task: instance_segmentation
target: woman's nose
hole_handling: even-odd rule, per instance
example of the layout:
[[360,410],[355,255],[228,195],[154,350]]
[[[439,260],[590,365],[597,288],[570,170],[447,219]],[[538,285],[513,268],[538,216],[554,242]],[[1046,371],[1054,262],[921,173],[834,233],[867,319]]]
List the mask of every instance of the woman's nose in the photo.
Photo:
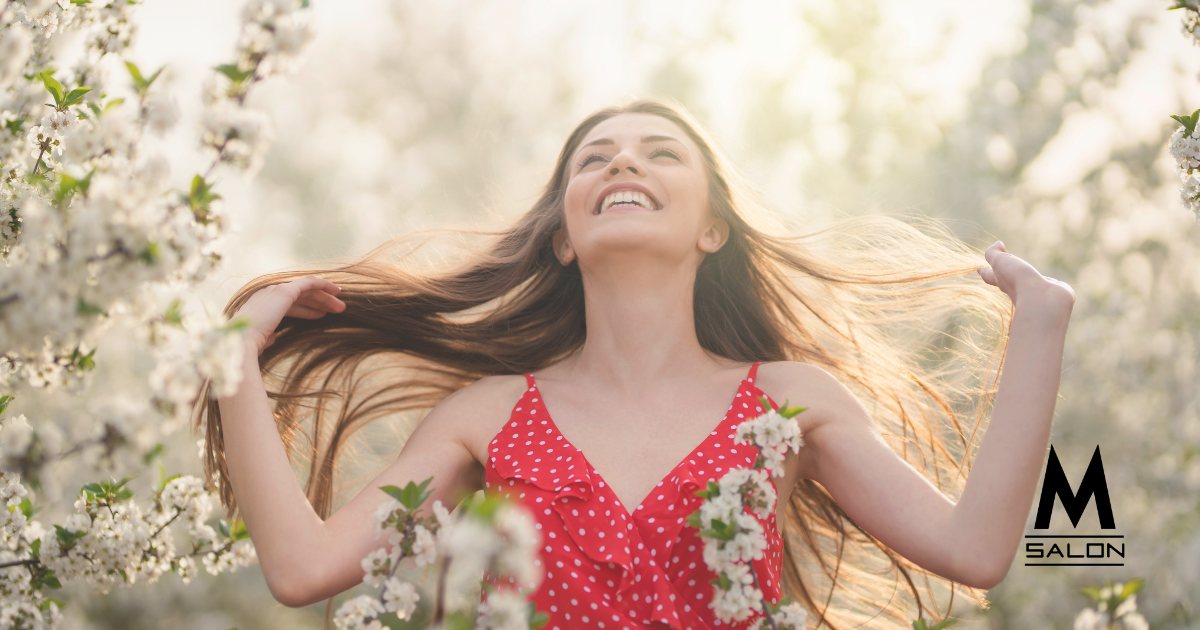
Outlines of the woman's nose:
[[622,170],[626,170],[635,175],[639,175],[642,171],[636,160],[631,157],[625,152],[621,152],[612,160],[608,173],[611,176],[617,176]]

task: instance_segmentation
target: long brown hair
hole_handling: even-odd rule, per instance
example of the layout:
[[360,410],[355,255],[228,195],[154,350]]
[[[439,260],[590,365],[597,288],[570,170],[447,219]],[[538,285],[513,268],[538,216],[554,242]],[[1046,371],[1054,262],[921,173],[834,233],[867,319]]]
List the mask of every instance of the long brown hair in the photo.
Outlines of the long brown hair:
[[[281,435],[291,460],[308,466],[305,493],[322,518],[331,514],[339,459],[354,432],[390,413],[425,413],[447,395],[483,376],[539,371],[580,349],[585,340],[584,295],[578,264],[561,265],[552,250],[552,237],[561,226],[569,159],[587,133],[604,120],[622,113],[649,113],[676,123],[701,149],[709,177],[711,211],[730,225],[728,242],[699,265],[694,292],[695,328],[702,348],[733,361],[798,361],[816,364],[842,380],[864,402],[895,451],[953,499],[959,497],[978,443],[980,425],[995,390],[1011,317],[1009,300],[973,275],[983,256],[933,221],[872,216],[852,218],[797,236],[783,236],[788,230],[758,204],[699,123],[677,103],[658,99],[640,99],[595,111],[574,129],[563,147],[552,175],[536,203],[508,229],[483,233],[494,240],[452,271],[421,271],[408,262],[412,238],[394,239],[352,262],[262,276],[242,287],[224,309],[232,316],[258,288],[312,274],[336,282],[347,309],[315,320],[285,318],[259,360]],[[784,526],[786,590],[828,628],[906,628],[915,616],[941,618],[937,597],[961,593],[975,606],[987,607],[983,592],[930,574],[900,556],[855,524],[818,483],[802,479],[789,499]],[[205,471],[231,515],[235,508],[224,456],[219,408],[206,383],[195,420],[205,433]],[[396,371],[384,382],[366,378],[371,357]]]

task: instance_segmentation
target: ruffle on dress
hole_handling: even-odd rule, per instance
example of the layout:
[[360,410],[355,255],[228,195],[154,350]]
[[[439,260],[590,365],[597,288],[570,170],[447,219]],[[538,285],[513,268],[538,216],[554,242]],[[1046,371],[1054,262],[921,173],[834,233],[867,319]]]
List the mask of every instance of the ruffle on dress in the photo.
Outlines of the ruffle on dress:
[[[713,627],[747,628],[757,617],[735,624],[722,624],[709,608],[714,575],[703,562],[703,541],[685,520],[702,502],[694,493],[733,467],[749,466],[758,452],[753,446],[733,443],[735,425],[747,417],[741,408],[748,397],[764,395],[752,384],[753,372],[744,380],[724,419],[701,444],[685,457],[630,514],[581,452],[565,438],[549,416],[533,378],[506,425],[489,444],[488,491],[516,498],[532,510],[544,538],[543,568],[548,577],[530,599],[552,618],[546,629],[643,627],[657,624],[677,630],[708,630]],[[769,542],[763,560],[753,562],[758,575],[773,578],[770,585],[762,584],[765,597],[779,601],[778,568],[782,546],[773,515],[762,522]],[[571,544],[560,541],[558,532],[564,532]]]

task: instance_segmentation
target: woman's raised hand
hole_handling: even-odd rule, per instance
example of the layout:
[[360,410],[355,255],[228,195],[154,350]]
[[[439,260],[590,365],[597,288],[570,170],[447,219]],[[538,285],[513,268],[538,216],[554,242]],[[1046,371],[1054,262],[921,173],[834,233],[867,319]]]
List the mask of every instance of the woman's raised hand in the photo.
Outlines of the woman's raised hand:
[[1007,252],[1001,241],[997,241],[985,250],[984,256],[989,265],[977,267],[977,271],[986,283],[995,286],[1008,295],[1015,305],[1018,299],[1018,294],[1026,295],[1033,294],[1055,298],[1064,303],[1069,307],[1074,304],[1075,292],[1069,284],[1056,279],[1043,276],[1028,262]]
[[323,317],[327,313],[339,313],[345,310],[346,304],[334,296],[340,293],[340,288],[329,281],[315,276],[307,276],[293,281],[267,286],[255,291],[234,317],[245,316],[250,322],[245,332],[247,341],[252,342],[259,355],[275,341],[275,331],[284,316],[311,319]]

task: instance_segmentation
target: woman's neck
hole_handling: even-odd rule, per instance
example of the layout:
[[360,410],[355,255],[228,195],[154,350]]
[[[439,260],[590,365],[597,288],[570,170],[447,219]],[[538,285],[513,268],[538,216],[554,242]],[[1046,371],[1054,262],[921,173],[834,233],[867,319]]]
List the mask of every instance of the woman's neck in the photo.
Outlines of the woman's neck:
[[563,363],[563,376],[584,379],[588,382],[602,385],[610,391],[636,394],[666,379],[692,378],[704,371],[711,372],[718,364],[701,346],[696,335],[694,319],[694,294],[695,266],[687,264],[670,266],[644,261],[630,261],[619,268],[608,267],[601,270],[588,270],[583,275],[587,337],[582,350]]

